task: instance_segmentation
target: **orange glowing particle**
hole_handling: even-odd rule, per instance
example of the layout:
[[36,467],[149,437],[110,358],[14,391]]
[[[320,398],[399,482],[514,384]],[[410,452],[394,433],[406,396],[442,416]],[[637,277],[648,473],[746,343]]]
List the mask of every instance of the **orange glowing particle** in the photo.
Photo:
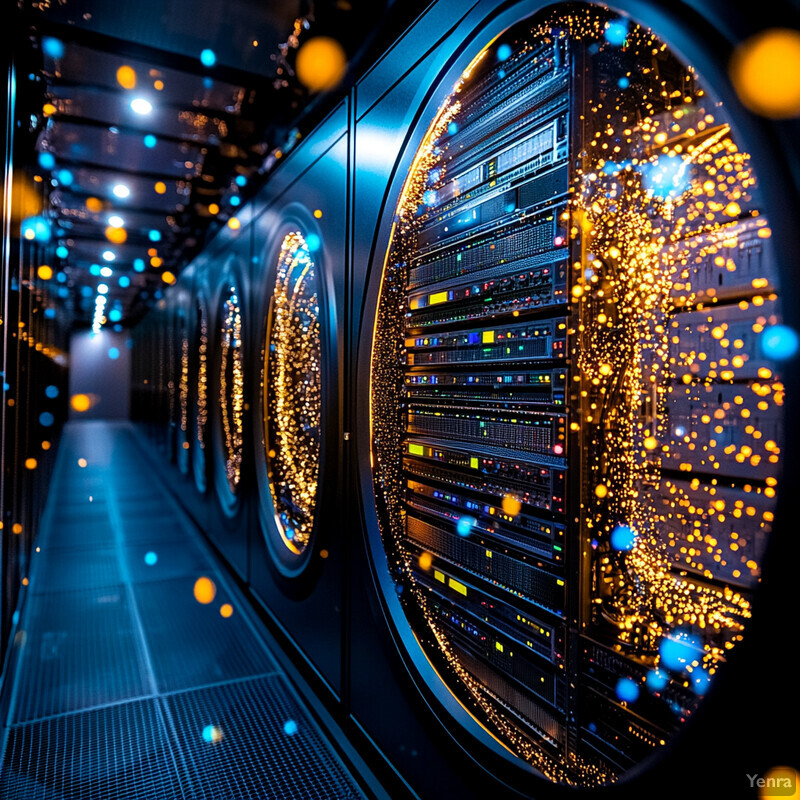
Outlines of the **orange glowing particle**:
[[599,498],[603,498],[607,496],[608,492],[607,487],[603,484],[598,484],[595,488],[595,495]]
[[92,404],[91,399],[87,394],[77,394],[72,396],[71,401],[71,405],[74,410],[80,413],[88,411]]
[[37,272],[38,277],[43,280],[50,280],[53,275],[53,271],[51,267],[47,265],[42,265],[38,267]]
[[44,451],[51,449],[51,443],[46,440],[41,443],[41,446]]
[[25,586],[29,585],[29,579],[26,577],[25,576],[22,580],[22,584]]
[[134,69],[128,65],[123,65],[118,68],[116,72],[116,78],[118,83],[125,89],[133,89],[136,85],[136,73]]
[[95,197],[89,197],[86,201],[86,206],[88,210],[95,213],[99,213],[102,209],[103,205],[101,200]]
[[725,207],[724,212],[725,215],[733,217],[737,216],[741,213],[741,209],[738,203],[732,201]]
[[162,195],[166,193],[166,185],[163,181],[159,181],[154,184],[154,189],[157,194],[162,194]]
[[217,203],[212,203],[208,206],[208,210],[210,214],[214,215],[218,214],[220,209]]
[[233,217],[228,220],[227,224],[229,228],[233,230],[237,230],[241,228],[241,223],[239,219],[235,217]]
[[45,103],[42,110],[45,117],[49,117],[56,113],[57,109],[52,103]]
[[419,565],[422,569],[427,570],[431,567],[432,563],[432,555],[427,552],[423,552],[419,558]]
[[157,91],[162,91],[164,88],[164,82],[161,80],[157,80],[153,83],[154,87]]
[[150,259],[150,263],[152,267],[157,268],[161,267],[163,264],[163,259],[157,256],[155,256]]
[[183,449],[187,450],[191,447],[190,446],[189,442],[183,442],[182,447]]
[[37,460],[34,458],[28,458],[25,462],[25,467],[30,470],[36,469],[37,465]]
[[327,550],[326,549],[322,549],[319,554],[321,558],[326,559],[328,558],[329,554]]
[[519,499],[512,495],[508,494],[503,497],[502,506],[503,511],[510,516],[515,517],[520,513],[521,507],[521,503]]
[[658,442],[656,438],[652,436],[647,436],[644,441],[644,447],[648,450],[654,450],[658,446]]
[[14,534],[18,534],[22,533],[23,529],[23,526],[19,523],[14,523],[12,526],[12,531]]
[[116,228],[108,225],[105,230],[105,237],[111,242],[115,244],[123,244],[127,239],[127,233],[124,228]]
[[742,103],[755,112],[770,118],[784,118],[800,115],[800,31],[780,28],[774,28],[763,31],[748,39],[737,48],[731,61],[729,71],[735,89]]
[[162,275],[162,281],[170,285],[174,284],[176,281],[176,277],[173,273],[169,271],[165,271]]
[[197,602],[203,604],[210,604],[213,600],[216,594],[216,587],[213,581],[207,577],[203,576],[196,580],[193,590],[194,596]]
[[84,468],[89,464],[85,458],[79,458],[77,464],[78,462],[79,467]]
[[323,215],[323,213],[321,209],[316,209],[313,213],[315,218],[320,219]]
[[316,92],[331,89],[337,85],[343,77],[347,67],[346,55],[343,48],[334,38],[319,36],[309,40],[298,50],[296,62],[297,77],[309,91]]
[[147,252],[148,256],[152,257],[157,255],[157,249],[153,247],[150,247]]
[[225,603],[220,608],[220,613],[222,617],[227,618],[231,617],[233,613],[233,608],[231,604]]

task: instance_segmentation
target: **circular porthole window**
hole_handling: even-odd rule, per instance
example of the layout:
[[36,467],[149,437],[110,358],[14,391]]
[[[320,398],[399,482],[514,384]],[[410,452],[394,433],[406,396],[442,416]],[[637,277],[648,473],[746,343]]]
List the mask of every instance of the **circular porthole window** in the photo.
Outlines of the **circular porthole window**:
[[190,410],[190,396],[189,371],[190,353],[189,330],[186,315],[183,309],[179,309],[177,316],[177,353],[178,361],[177,365],[178,385],[177,432],[177,461],[180,471],[184,474],[188,474],[190,462],[190,422],[189,418]]
[[193,362],[191,366],[191,373],[194,379],[194,392],[190,420],[191,446],[190,446],[192,469],[198,491],[204,493],[207,489],[207,458],[206,453],[208,438],[207,426],[208,420],[208,379],[209,333],[207,308],[202,296],[197,296],[194,307],[194,335]]
[[232,516],[238,507],[244,447],[244,356],[243,327],[240,291],[229,279],[223,286],[220,302],[218,324],[218,395],[217,399],[218,417],[217,436],[220,446],[221,459],[215,466],[216,485],[219,498],[225,512]]
[[277,563],[285,571],[293,573],[302,567],[314,531],[319,486],[322,407],[320,297],[321,290],[317,264],[304,235],[297,229],[283,236],[278,256],[267,319],[264,353],[262,397],[265,466],[269,496],[262,496],[262,510],[268,519],[265,525]]
[[797,339],[781,322],[778,271],[755,169],[721,104],[698,75],[650,30],[598,6],[553,8],[513,27],[476,54],[423,133],[394,212],[392,237],[380,288],[372,346],[370,396],[371,454],[378,526],[373,552],[392,578],[385,600],[414,635],[403,637],[413,658],[430,661],[447,690],[507,748],[552,781],[591,787],[616,781],[662,749],[698,707],[732,649],[745,637],[779,491],[784,395],[780,361]]

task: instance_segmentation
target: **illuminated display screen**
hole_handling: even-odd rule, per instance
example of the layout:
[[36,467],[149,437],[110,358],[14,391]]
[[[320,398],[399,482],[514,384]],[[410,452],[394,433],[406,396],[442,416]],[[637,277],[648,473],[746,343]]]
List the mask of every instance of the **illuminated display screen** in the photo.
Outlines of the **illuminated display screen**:
[[220,342],[219,404],[221,417],[223,448],[225,463],[225,473],[230,490],[235,494],[241,478],[243,441],[244,397],[243,373],[244,365],[241,306],[239,294],[235,286],[229,285],[225,291],[221,311]]
[[779,476],[784,391],[778,368],[782,334],[775,258],[751,160],[737,142],[724,109],[696,75],[650,31],[600,8],[568,7],[519,23],[477,56],[440,107],[417,151],[399,201],[380,294],[372,352],[371,436],[375,494],[381,535],[401,603],[416,637],[452,693],[508,747],[553,781],[589,786],[615,781],[664,746],[697,707],[728,653],[745,635],[765,544],[772,524]]
[[321,385],[320,364],[321,356],[319,284],[316,266],[301,232],[293,232],[286,235],[282,243],[271,305],[265,352],[264,386],[265,438],[269,487],[275,514],[275,521],[283,543],[293,554],[300,555],[308,545],[313,528],[319,476],[321,403]]

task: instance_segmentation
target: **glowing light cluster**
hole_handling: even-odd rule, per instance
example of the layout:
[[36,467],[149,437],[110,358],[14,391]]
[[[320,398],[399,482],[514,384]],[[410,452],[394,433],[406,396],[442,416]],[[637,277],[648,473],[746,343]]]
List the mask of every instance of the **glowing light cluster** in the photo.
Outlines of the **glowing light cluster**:
[[265,432],[269,485],[275,510],[276,522],[284,543],[293,553],[300,554],[308,544],[313,527],[319,476],[321,406],[321,356],[319,287],[316,268],[305,239],[300,232],[291,232],[283,239],[279,256],[265,356],[264,384]]
[[197,315],[198,352],[195,415],[195,436],[199,455],[196,457],[201,457],[206,445],[206,433],[208,413],[208,324],[204,309],[198,304],[196,311]]
[[220,336],[220,356],[219,401],[222,425],[226,477],[232,491],[236,490],[241,478],[243,447],[244,402],[244,362],[241,308],[237,289],[230,285],[223,303]]

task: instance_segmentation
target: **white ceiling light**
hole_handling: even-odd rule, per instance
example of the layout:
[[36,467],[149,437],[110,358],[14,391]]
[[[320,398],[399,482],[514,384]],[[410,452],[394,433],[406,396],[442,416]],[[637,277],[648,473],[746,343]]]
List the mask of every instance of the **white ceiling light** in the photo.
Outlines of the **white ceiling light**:
[[152,111],[152,104],[144,98],[136,98],[131,101],[130,106],[133,111],[142,115],[149,115]]
[[126,198],[130,195],[130,191],[129,187],[124,184],[116,184],[113,188],[113,193],[116,197],[121,198]]
[[117,228],[122,228],[124,225],[124,219],[117,215],[113,215],[108,218],[108,223],[110,227]]

